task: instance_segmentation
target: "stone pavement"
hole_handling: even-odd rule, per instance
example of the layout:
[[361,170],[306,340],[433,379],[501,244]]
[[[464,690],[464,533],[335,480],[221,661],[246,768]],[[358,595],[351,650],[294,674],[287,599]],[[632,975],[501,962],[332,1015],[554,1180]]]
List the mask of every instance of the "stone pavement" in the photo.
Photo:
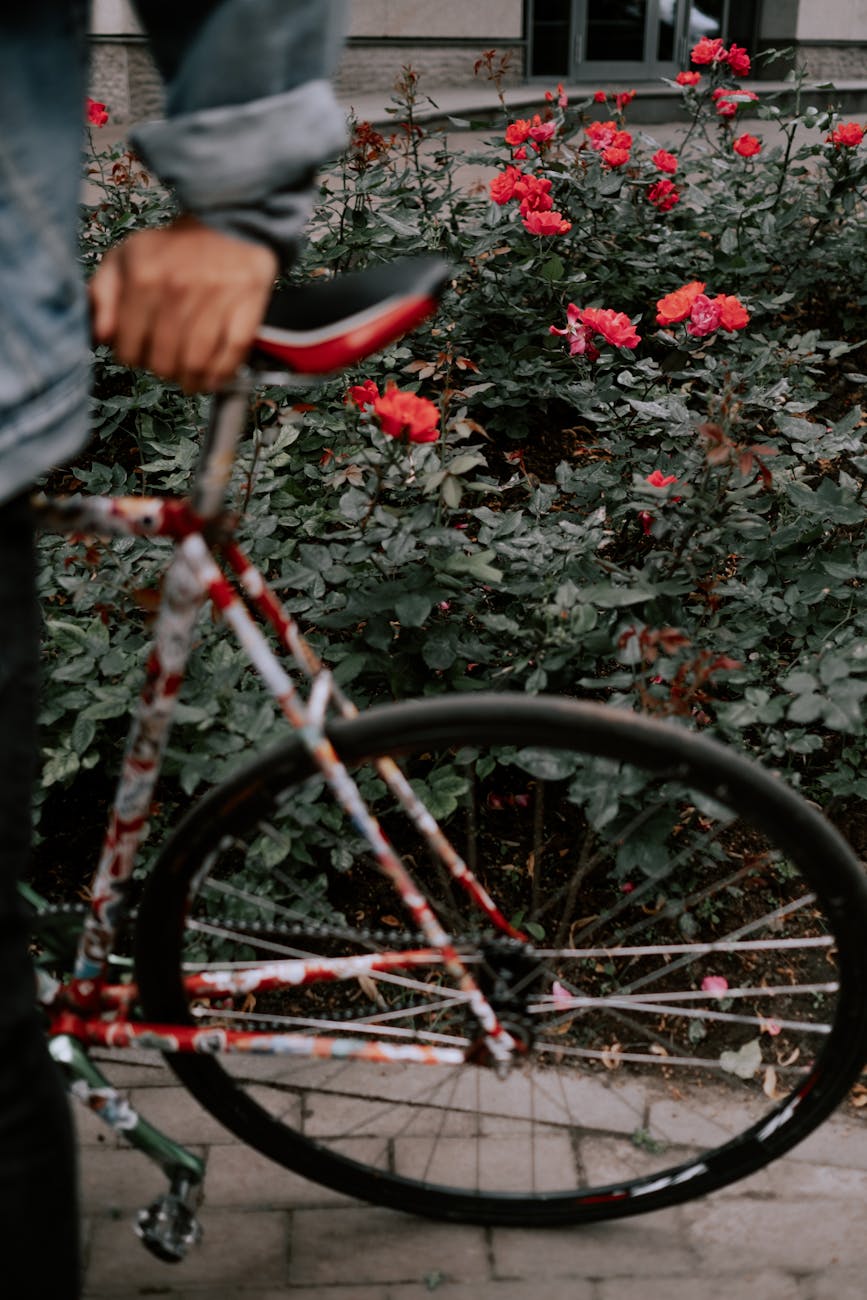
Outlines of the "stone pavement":
[[867,1116],[843,1110],[789,1156],[749,1179],[697,1202],[635,1218],[581,1228],[545,1230],[499,1229],[443,1224],[361,1204],[307,1182],[242,1146],[180,1088],[158,1058],[139,1054],[130,1062],[106,1069],[147,1118],[208,1157],[202,1218],[205,1239],[180,1266],[154,1260],[132,1233],[133,1212],[164,1190],[164,1178],[143,1156],[120,1145],[103,1125],[78,1105],[86,1271],[85,1300],[164,1296],[182,1300],[417,1300],[635,1300],[862,1300],[867,1292]]

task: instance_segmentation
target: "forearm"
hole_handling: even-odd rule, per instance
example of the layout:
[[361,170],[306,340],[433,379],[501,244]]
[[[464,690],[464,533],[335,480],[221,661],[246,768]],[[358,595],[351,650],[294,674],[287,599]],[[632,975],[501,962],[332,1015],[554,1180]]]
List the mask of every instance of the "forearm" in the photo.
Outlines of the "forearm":
[[318,166],[340,148],[345,136],[344,114],[335,100],[330,81],[340,50],[346,8],[343,0],[185,0],[183,21],[178,22],[176,0],[135,0],[157,62],[167,81],[166,120],[143,124],[132,132],[132,141],[148,163],[176,191],[181,206],[217,229],[270,244],[284,261],[309,215],[311,178]]

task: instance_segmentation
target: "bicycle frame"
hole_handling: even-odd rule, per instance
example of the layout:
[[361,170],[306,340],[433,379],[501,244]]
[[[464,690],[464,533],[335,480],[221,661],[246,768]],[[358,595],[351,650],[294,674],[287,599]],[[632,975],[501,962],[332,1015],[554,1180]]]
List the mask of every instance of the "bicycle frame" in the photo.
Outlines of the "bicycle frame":
[[[88,1046],[145,1047],[171,1052],[246,1052],[437,1064],[460,1064],[466,1053],[454,1048],[148,1023],[127,1018],[138,996],[135,984],[110,984],[108,966],[117,935],[129,912],[129,888],[137,852],[142,840],[202,602],[210,598],[293,729],[297,731],[338,802],[370,847],[382,872],[391,882],[429,947],[407,952],[372,954],[353,958],[273,961],[187,974],[185,981],[190,996],[226,996],[323,981],[354,979],[372,972],[423,965],[440,965],[464,995],[478,1023],[485,1061],[505,1071],[517,1044],[501,1024],[437,918],[370,812],[324,730],[330,706],[346,717],[357,714],[261,575],[232,538],[232,522],[222,513],[251,385],[246,372],[232,389],[216,397],[190,499],[79,497],[34,503],[42,524],[56,530],[173,538],[177,547],[168,567],[145,680],[127,744],[71,982],[48,997],[52,1033]],[[497,929],[515,940],[524,937],[509,924],[444,835],[392,759],[379,759],[375,766],[406,814],[450,872]],[[270,626],[311,686],[306,704],[253,619],[242,596],[214,559],[219,550],[250,604]]]

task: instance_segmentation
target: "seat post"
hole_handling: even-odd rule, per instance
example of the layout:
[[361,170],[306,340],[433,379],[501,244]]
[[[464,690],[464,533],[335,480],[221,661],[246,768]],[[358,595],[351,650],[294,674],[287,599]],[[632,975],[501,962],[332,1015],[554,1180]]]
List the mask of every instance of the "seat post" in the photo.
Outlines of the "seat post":
[[212,397],[208,424],[204,435],[200,459],[194,476],[191,494],[191,504],[194,511],[207,521],[217,517],[223,509],[234,463],[237,446],[244,428],[252,382],[251,372],[245,367],[240,370],[230,385]]

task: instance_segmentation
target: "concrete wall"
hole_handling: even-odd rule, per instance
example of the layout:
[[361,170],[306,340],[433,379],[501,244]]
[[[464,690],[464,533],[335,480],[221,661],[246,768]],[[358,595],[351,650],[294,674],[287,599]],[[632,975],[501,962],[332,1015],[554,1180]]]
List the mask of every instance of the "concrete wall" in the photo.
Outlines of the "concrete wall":
[[[525,77],[522,42],[525,0],[350,0],[350,41],[336,78],[338,91],[345,96],[374,94],[386,101],[401,67],[410,63],[421,75],[421,90],[435,97],[437,87],[473,85],[473,64],[486,47],[512,51],[512,69],[506,83],[520,83]],[[812,76],[822,79],[867,80],[867,0],[762,0],[759,47],[798,45],[800,60]],[[161,85],[128,0],[92,0],[92,95],[108,104],[116,124],[159,114],[162,100]]]
[[127,0],[92,0],[91,13],[91,30],[96,35],[108,35],[115,36],[139,34],[142,30]]
[[350,36],[355,37],[376,37],[405,38],[409,37],[476,38],[489,41],[493,39],[519,39],[522,34],[524,0],[351,0],[350,9],[351,17]]
[[[847,43],[867,40],[867,0],[836,0],[832,3],[815,0],[801,0],[798,9],[796,36],[800,42],[809,43],[817,41],[821,42],[833,40]],[[778,0],[774,0],[770,8],[776,8]]]
[[[799,61],[814,78],[825,80],[867,80],[867,0],[766,0],[762,7],[759,35],[760,47],[782,47],[792,45],[797,48]],[[770,71],[782,73],[783,69]]]

